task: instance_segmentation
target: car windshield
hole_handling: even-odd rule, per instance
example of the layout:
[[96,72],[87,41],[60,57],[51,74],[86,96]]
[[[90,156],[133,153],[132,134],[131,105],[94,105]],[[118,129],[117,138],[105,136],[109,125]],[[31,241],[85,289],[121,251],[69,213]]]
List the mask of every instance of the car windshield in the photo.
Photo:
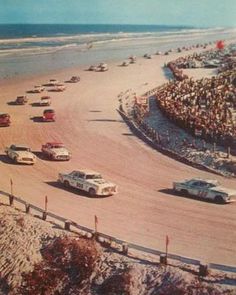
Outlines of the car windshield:
[[14,147],[14,150],[17,151],[30,151],[30,149],[26,147]]
[[99,174],[88,174],[87,176],[86,174],[86,179],[102,179],[102,176]]
[[216,185],[218,184],[209,183],[207,186],[210,188],[218,186]]
[[55,145],[51,145],[51,148],[63,148],[65,146],[62,144],[59,144]]

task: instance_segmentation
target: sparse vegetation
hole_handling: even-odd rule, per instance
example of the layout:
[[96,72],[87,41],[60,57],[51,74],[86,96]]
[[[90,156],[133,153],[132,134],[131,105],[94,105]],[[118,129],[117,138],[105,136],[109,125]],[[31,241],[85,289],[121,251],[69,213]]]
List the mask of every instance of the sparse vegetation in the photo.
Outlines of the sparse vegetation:
[[23,281],[22,286],[18,289],[18,294],[27,295],[48,294],[46,295],[57,294],[75,294],[76,291],[78,295],[82,288],[83,290],[83,285],[90,277],[94,269],[96,260],[98,256],[98,251],[94,241],[93,240],[77,239],[67,237],[65,238],[58,238],[45,247],[42,251],[43,261],[35,266],[33,272],[23,274]]

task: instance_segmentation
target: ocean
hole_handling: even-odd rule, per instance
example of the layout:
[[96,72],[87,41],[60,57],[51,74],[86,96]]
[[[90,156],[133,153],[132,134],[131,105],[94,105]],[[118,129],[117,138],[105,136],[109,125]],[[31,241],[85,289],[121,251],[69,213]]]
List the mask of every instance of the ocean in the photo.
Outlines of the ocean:
[[153,53],[183,46],[187,46],[199,43],[214,41],[221,39],[231,39],[236,37],[236,32],[235,28],[198,28],[179,26],[139,25],[71,25],[57,24],[53,25],[43,24],[35,24],[4,25],[0,25],[0,79],[23,75],[30,75],[38,73],[43,73],[76,66],[84,66],[104,61],[108,62],[122,60],[133,54],[138,56],[148,53]]

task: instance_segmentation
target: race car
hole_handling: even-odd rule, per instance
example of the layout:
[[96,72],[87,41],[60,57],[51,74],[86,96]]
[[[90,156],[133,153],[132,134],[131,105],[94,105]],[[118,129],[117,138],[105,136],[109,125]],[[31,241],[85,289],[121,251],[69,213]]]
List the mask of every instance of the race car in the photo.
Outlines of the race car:
[[35,85],[34,88],[29,91],[31,93],[40,93],[44,91],[45,89],[46,88],[40,85]]
[[48,109],[44,110],[43,114],[43,118],[42,118],[44,122],[51,122],[55,121],[55,111],[52,109]]
[[50,142],[49,142],[44,145],[43,144],[41,150],[44,155],[46,155],[49,159],[54,160],[63,160],[67,161],[71,159],[71,154],[62,143]]
[[28,102],[28,98],[24,95],[22,96],[17,96],[16,101],[15,99],[15,104],[19,105],[23,105],[27,103]]
[[10,115],[6,113],[2,113],[4,114],[0,114],[0,127],[6,127],[10,126],[11,122],[10,117]]
[[49,96],[42,96],[41,99],[37,104],[39,106],[50,106],[51,104],[51,97]]
[[54,86],[54,87],[49,89],[49,91],[54,92],[62,92],[66,90],[66,86],[63,84],[60,83]]
[[72,83],[76,83],[80,81],[80,77],[78,76],[72,76],[68,82]]
[[88,192],[89,195],[93,197],[96,196],[108,196],[117,193],[117,186],[114,184],[103,179],[101,175],[101,174],[98,173],[90,170],[75,170],[68,174],[59,173],[58,181],[68,188],[73,187],[83,191]]
[[5,151],[8,157],[15,163],[20,163],[29,164],[33,165],[36,161],[36,157],[31,151],[29,147],[25,145],[20,145],[12,144],[11,146],[6,148]]
[[220,185],[220,183],[216,180],[205,179],[197,178],[191,178],[193,179],[186,180],[179,182],[173,182],[173,190],[176,192],[186,196],[194,196],[203,199],[207,199],[212,200],[217,203],[227,203],[231,202],[234,197],[236,197],[236,190],[226,188]]

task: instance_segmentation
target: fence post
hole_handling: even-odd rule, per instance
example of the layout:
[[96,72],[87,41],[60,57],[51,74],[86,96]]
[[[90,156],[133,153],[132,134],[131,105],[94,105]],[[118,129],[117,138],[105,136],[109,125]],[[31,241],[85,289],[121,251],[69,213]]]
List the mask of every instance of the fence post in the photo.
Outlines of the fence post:
[[71,224],[69,220],[66,220],[64,225],[64,229],[70,231],[70,224]]
[[47,217],[47,212],[45,210],[42,214],[42,220],[44,220],[45,221]]
[[167,265],[167,255],[165,254],[160,254],[160,263],[166,265]]
[[30,204],[26,203],[25,206],[25,211],[28,215],[30,212]]
[[126,255],[128,254],[128,244],[124,243],[122,245],[122,253]]
[[10,206],[13,206],[14,204],[14,196],[13,195],[9,195],[9,202]]
[[199,276],[200,276],[204,277],[208,275],[209,271],[208,268],[208,264],[204,263],[200,263],[199,268]]

